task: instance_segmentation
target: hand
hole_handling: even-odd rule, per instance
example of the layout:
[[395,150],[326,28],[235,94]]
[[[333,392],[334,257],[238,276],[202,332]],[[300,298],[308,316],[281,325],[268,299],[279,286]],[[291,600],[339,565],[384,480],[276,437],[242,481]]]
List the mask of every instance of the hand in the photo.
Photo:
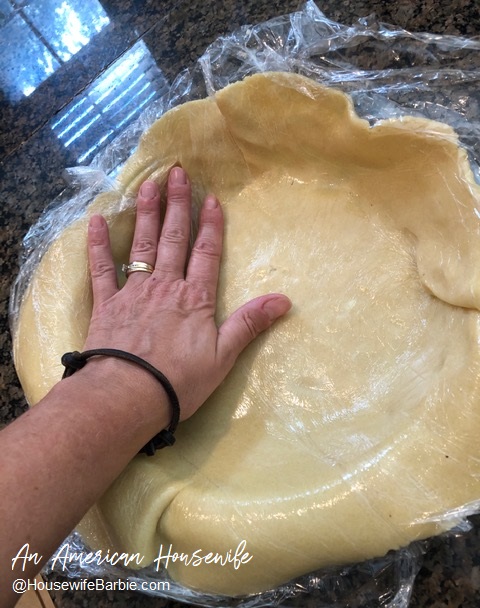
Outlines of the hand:
[[133,272],[122,289],[118,288],[106,222],[100,215],[92,216],[89,226],[89,255],[94,301],[92,317],[85,348],[116,348],[136,354],[163,372],[171,382],[179,398],[182,420],[191,416],[225,378],[241,351],[259,334],[291,308],[290,299],[280,294],[263,295],[247,303],[236,311],[218,328],[215,323],[216,293],[222,248],[223,216],[219,201],[212,195],[207,196],[201,209],[199,230],[190,257],[188,253],[191,221],[191,189],[188,177],[183,169],[176,167],[169,173],[166,214],[162,227],[160,217],[160,191],[154,181],[144,181],[137,199],[137,218],[130,260],[145,262],[155,267],[154,273]]

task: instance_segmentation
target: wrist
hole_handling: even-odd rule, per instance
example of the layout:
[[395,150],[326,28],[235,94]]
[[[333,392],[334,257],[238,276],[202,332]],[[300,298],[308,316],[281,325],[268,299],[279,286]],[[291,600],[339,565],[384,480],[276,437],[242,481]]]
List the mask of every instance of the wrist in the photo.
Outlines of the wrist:
[[83,395],[85,401],[94,402],[95,415],[105,417],[116,424],[124,437],[131,431],[132,438],[141,437],[143,442],[138,448],[139,449],[156,434],[170,424],[172,413],[170,401],[162,385],[150,372],[133,362],[110,356],[95,356],[87,360],[84,366],[72,375],[64,379],[60,384],[70,395],[74,390],[76,394]]

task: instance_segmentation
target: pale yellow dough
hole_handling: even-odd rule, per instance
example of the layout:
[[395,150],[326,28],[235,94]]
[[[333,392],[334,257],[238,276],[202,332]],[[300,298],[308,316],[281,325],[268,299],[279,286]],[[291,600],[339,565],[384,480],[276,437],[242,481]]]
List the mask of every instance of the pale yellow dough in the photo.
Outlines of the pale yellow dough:
[[[138,456],[106,493],[82,527],[92,545],[107,547],[106,535],[116,549],[145,555],[145,565],[171,544],[175,552],[227,553],[244,540],[252,560],[238,568],[209,564],[196,567],[171,562],[167,570],[176,581],[202,591],[232,595],[262,591],[323,566],[364,560],[450,528],[460,519],[456,509],[480,499],[479,315],[480,295],[480,189],[475,183],[466,157],[450,127],[418,118],[387,121],[372,128],[355,114],[349,97],[294,74],[263,74],[229,86],[211,98],[186,104],[168,113],[151,127],[121,174],[116,192],[99,197],[87,212],[101,211],[109,217],[117,262],[127,261],[134,220],[133,210],[121,211],[146,177],[163,183],[170,167],[179,162],[188,172],[195,187],[196,206],[206,192],[214,191],[222,202],[226,218],[226,239],[219,293],[218,322],[249,298],[272,291],[286,292],[295,304],[290,314],[248,348],[226,381],[193,418],[181,424],[176,445],[152,457]],[[86,217],[67,229],[42,258],[22,307],[15,342],[15,363],[29,401],[35,404],[61,376],[60,355],[69,350],[81,350],[91,309],[85,245]]]

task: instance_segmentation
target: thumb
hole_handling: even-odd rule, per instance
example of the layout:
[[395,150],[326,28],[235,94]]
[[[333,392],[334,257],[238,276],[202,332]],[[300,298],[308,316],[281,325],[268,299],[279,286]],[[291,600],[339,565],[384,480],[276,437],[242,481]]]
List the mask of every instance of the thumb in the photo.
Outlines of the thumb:
[[220,327],[218,332],[217,353],[223,361],[230,361],[232,365],[244,348],[262,332],[267,329],[280,317],[290,310],[292,304],[288,297],[281,294],[270,294],[265,296],[261,296],[248,302],[235,311]]

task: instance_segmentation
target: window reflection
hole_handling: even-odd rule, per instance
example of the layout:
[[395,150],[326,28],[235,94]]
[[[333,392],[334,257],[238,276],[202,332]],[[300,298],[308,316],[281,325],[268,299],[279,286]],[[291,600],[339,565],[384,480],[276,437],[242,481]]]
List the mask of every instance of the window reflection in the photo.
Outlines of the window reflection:
[[143,41],[139,41],[107,70],[64,110],[56,116],[51,127],[64,146],[68,148],[79,164],[86,164],[117,135],[121,133],[148,105],[154,98],[158,98],[167,89],[167,83],[161,71],[157,66]]
[[42,82],[58,68],[60,64],[25,22],[20,15],[14,15],[4,26],[1,31],[5,42],[0,49],[0,87],[11,101],[18,101],[24,96],[30,95],[38,86]]
[[56,70],[89,42],[91,38],[109,23],[109,19],[98,0],[44,0],[30,4],[12,0],[0,0],[0,34],[2,38],[2,44],[0,48],[0,87],[11,101],[18,101],[29,95]]
[[40,4],[35,2],[26,6],[23,10],[24,14],[31,24],[48,42],[56,56],[65,63],[84,46],[89,42],[92,37],[103,29],[109,22],[107,15],[97,0],[42,0]]

